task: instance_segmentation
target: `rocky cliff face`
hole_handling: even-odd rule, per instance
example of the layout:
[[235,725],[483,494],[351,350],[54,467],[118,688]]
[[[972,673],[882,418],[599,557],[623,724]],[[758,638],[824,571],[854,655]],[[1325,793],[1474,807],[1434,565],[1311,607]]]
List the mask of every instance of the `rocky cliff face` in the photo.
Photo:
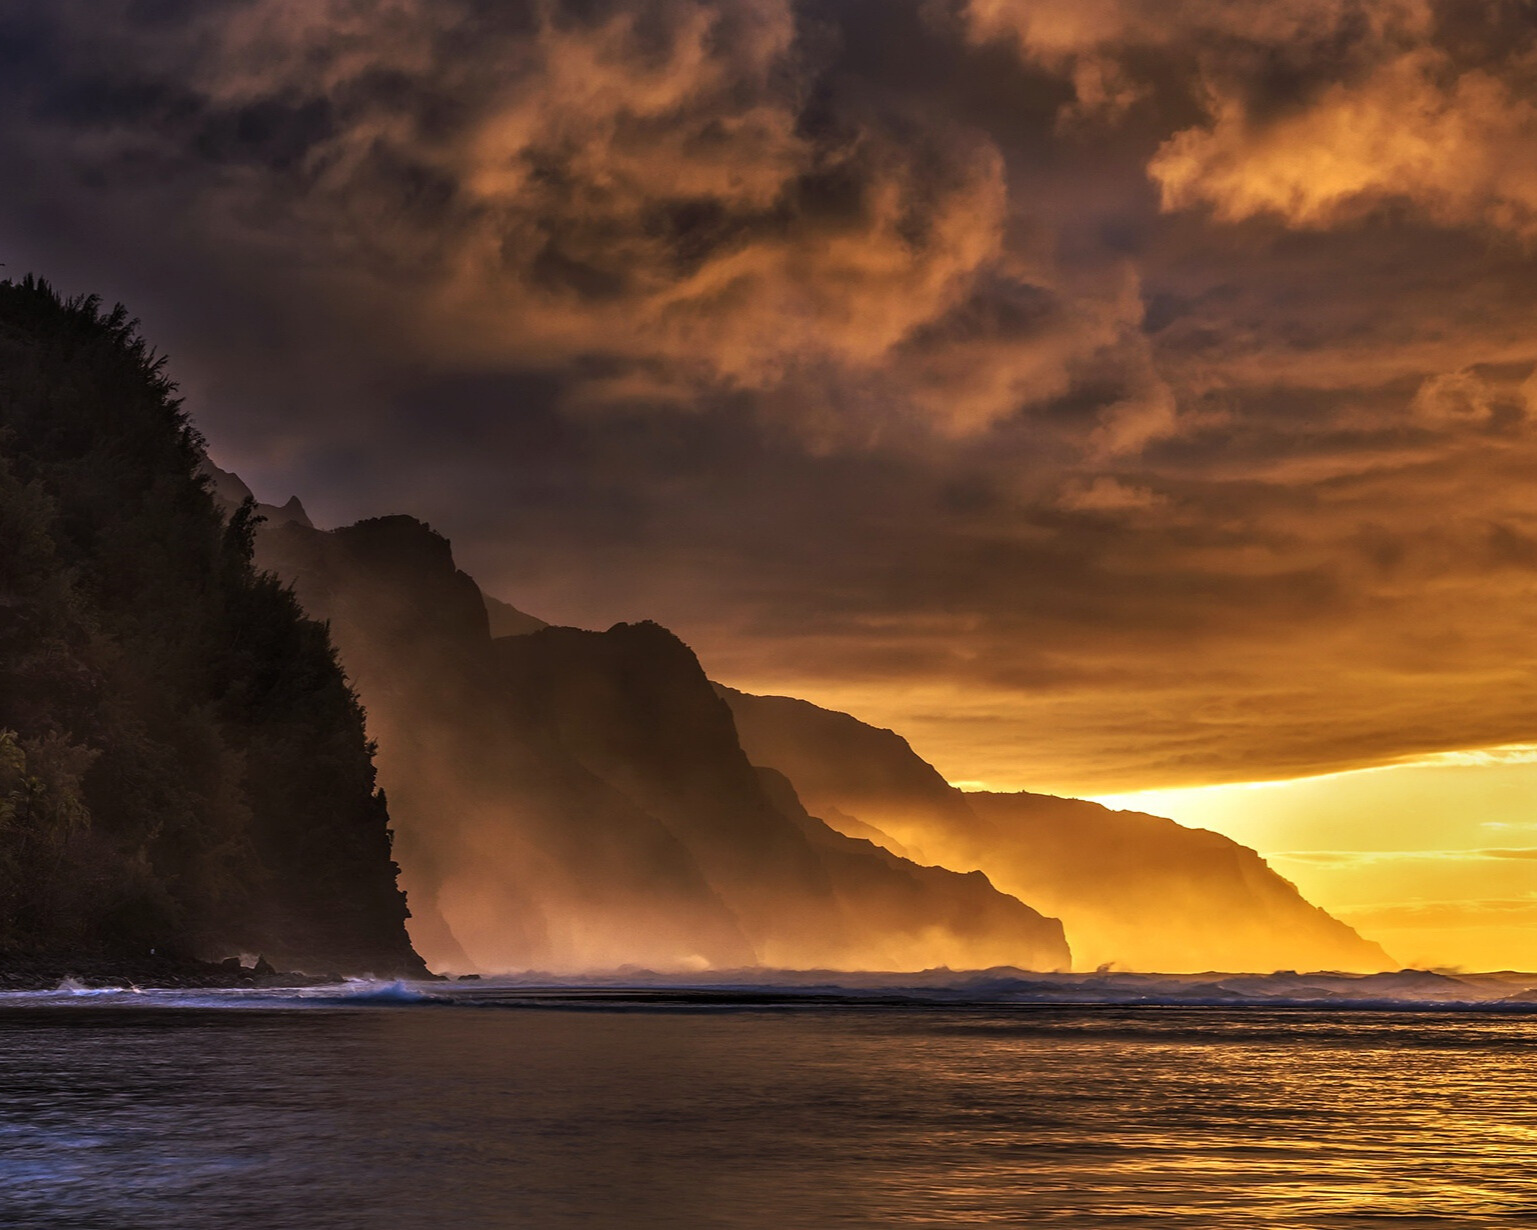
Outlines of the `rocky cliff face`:
[[741,751],[731,716],[686,646],[655,624],[622,625],[603,633],[551,627],[493,639],[481,594],[453,564],[446,541],[407,518],[385,518],[326,534],[287,524],[261,534],[261,561],[292,581],[307,610],[329,620],[344,662],[363,696],[400,837],[399,850],[420,922],[412,932],[428,958],[448,967],[582,969],[634,964],[673,970],[748,966],[882,968],[1010,964],[1059,969],[1070,960],[1057,923],[994,889],[985,877],[917,866],[867,842],[851,841],[805,813],[783,780],[766,781]]
[[852,836],[870,837],[891,849],[952,867],[983,869],[1000,888],[1063,920],[1079,969],[1106,964],[1146,971],[1333,969],[1373,971],[1397,967],[1380,948],[1308,902],[1253,851],[1215,833],[1184,828],[1165,818],[1109,810],[1095,803],[1033,794],[964,794],[950,786],[896,734],[792,698],[752,696],[721,687],[749,758],[784,773],[808,808]]

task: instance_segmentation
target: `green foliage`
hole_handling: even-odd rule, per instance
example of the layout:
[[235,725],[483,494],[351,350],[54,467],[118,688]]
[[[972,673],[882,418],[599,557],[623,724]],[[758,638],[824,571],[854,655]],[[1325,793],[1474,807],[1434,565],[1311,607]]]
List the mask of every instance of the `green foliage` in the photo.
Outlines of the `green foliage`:
[[340,670],[324,627],[305,618],[290,592],[250,564],[256,517],[250,505],[225,521],[197,474],[202,442],[187,421],[163,367],[120,307],[105,313],[95,298],[62,301],[46,283],[0,282],[0,803],[0,949],[264,950],[293,962],[384,971],[412,964],[384,814],[357,701]]

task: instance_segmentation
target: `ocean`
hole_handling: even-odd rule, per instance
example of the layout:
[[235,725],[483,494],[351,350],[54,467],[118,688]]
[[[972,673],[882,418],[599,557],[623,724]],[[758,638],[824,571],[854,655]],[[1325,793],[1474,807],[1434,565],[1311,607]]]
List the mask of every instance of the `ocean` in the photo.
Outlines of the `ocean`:
[[1374,978],[1161,979],[940,976],[671,986],[661,979],[544,987],[528,981],[219,992],[60,991],[0,996],[0,1225],[28,1228],[334,1230],[644,1227],[791,1230],[825,1227],[1512,1227],[1537,1225],[1537,1007],[1514,974],[1479,981],[1420,974]]

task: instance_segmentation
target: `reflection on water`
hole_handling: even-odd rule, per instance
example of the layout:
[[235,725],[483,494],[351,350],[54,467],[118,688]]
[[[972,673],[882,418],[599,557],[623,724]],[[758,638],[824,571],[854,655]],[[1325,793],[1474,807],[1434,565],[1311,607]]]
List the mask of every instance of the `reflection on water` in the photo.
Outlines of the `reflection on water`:
[[0,1012],[0,1225],[24,1227],[368,1228],[977,1226],[1345,1227],[1367,1225],[1474,1227],[1536,1224],[1537,1017],[1197,1009],[913,1007],[685,1008],[657,1004],[645,1011],[415,1006],[213,1009],[37,1007]]

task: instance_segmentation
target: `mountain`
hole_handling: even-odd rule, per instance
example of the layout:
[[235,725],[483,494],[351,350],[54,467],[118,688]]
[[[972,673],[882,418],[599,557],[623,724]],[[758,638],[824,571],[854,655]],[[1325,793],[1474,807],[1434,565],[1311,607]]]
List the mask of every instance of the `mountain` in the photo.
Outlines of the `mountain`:
[[430,960],[449,968],[579,970],[632,964],[672,970],[743,967],[910,968],[935,965],[1063,968],[1070,960],[1058,923],[996,890],[985,877],[922,867],[867,842],[851,840],[805,812],[784,780],[757,772],[740,747],[729,708],[717,697],[690,649],[657,624],[621,624],[603,633],[543,626],[495,639],[490,631],[497,609],[455,565],[446,540],[410,517],[387,517],[324,533],[294,523],[265,528],[258,538],[258,559],[290,582],[306,610],[327,621],[366,707],[399,836],[398,849],[418,918],[412,934]]
[[1184,827],[1162,817],[1109,809],[1095,803],[1027,793],[977,794],[965,796],[978,815],[1005,836],[994,856],[981,860],[1005,884],[1041,907],[1062,913],[1085,963],[1158,972],[1320,970],[1378,972],[1399,967],[1381,948],[1306,900],[1255,851],[1215,832]]
[[377,790],[361,715],[322,626],[305,617],[290,593],[251,565],[253,523],[247,509],[224,518],[198,472],[203,450],[156,359],[121,309],[104,314],[94,298],[62,302],[44,283],[0,282],[0,963],[24,964],[54,957],[128,965],[152,955],[204,959],[258,952],[289,968],[388,975],[425,973],[407,938],[384,798]]
[[335,531],[316,531],[300,503],[260,505],[239,478],[209,462],[157,361],[126,318],[30,281],[0,284],[0,963],[68,953],[108,962],[157,954],[207,959],[258,951],[291,968],[398,975],[426,972],[408,937],[395,853],[418,910],[411,929],[421,950],[449,968],[578,970],[633,964],[674,971],[759,965],[829,969],[1069,965],[1060,914],[1083,963],[1149,969],[1389,966],[1385,953],[1307,902],[1251,849],[1154,817],[1039,795],[962,795],[896,735],[803,702],[713,688],[689,647],[655,623],[621,624],[602,632],[554,627],[484,593],[455,565],[448,541],[408,516],[377,518]]
[[507,603],[483,593],[482,598],[487,613],[490,635],[494,638],[526,635],[549,626],[546,622],[526,613]]
[[[366,700],[382,778],[389,788],[404,882],[414,902],[413,939],[434,966],[455,969],[580,968],[590,964],[747,964],[754,956],[731,914],[714,894],[683,847],[660,823],[528,729],[497,684],[494,646],[482,597],[473,580],[456,569],[446,541],[409,517],[387,517],[324,533],[289,525],[265,529],[259,537],[261,562],[292,582],[305,608],[328,620],[353,682]],[[614,938],[630,940],[621,957]]]
[[685,843],[709,881],[735,913],[763,964],[786,968],[916,968],[944,964],[975,968],[1000,964],[1049,969],[1069,962],[1057,923],[995,890],[982,875],[966,877],[938,868],[921,868],[865,842],[852,842],[805,812],[784,779],[766,781],[742,751],[729,709],[715,694],[691,649],[654,623],[621,624],[603,633],[558,628],[496,642],[505,685],[533,720],[584,766],[662,820]]
[[852,836],[873,838],[895,852],[957,868],[984,870],[1000,888],[1063,920],[1079,969],[1105,964],[1145,971],[1328,969],[1375,971],[1397,967],[1382,949],[1307,901],[1254,851],[1213,832],[1186,828],[1161,817],[1110,810],[1094,803],[1035,794],[967,794],[953,788],[897,734],[793,698],[751,695],[718,686],[732,710],[741,741],[751,760],[785,774],[808,809]]
[[[448,542],[408,516],[384,517],[323,534],[296,517],[277,516],[258,533],[259,561],[293,583],[306,610],[327,621],[367,706],[416,915],[412,936],[435,963],[449,968],[570,970],[630,963],[668,969],[744,966],[1060,965],[1066,958],[1041,943],[1041,913],[1062,918],[1079,965],[1161,970],[1308,968],[1379,969],[1394,965],[1381,949],[1306,901],[1254,852],[1222,836],[1158,818],[1045,795],[967,795],[953,788],[898,735],[804,702],[710,688],[689,649],[655,624],[620,625],[604,633],[554,627],[482,592],[454,563]],[[237,478],[219,473],[227,500],[250,495]]]
[[197,473],[208,481],[209,490],[214,495],[216,502],[230,511],[237,509],[248,500],[252,502],[254,514],[270,525],[295,523],[308,527],[314,525],[297,496],[291,497],[284,505],[278,506],[257,501],[252,491],[238,476],[215,465],[204,452],[199,463]]

